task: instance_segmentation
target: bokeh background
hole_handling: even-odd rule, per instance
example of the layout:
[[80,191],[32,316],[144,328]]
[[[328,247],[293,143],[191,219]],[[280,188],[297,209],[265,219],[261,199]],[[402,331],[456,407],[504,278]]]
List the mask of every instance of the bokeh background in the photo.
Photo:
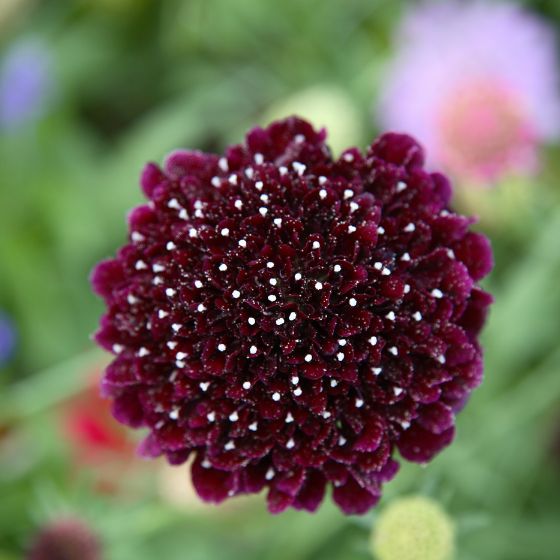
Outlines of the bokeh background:
[[[42,0],[0,0],[0,560],[23,559],[39,531],[61,519],[81,519],[99,539],[105,559],[272,560],[357,560],[373,558],[368,539],[378,517],[396,497],[421,493],[439,502],[457,527],[457,560],[557,560],[560,555],[560,101],[557,78],[560,25],[560,3],[556,0],[513,2],[444,2],[434,6],[400,0]],[[393,128],[417,134],[430,152],[429,166],[445,169],[455,180],[457,208],[480,217],[479,228],[492,237],[497,267],[485,284],[496,300],[484,337],[487,377],[459,418],[457,441],[426,468],[405,464],[374,512],[361,518],[346,518],[327,501],[315,516],[291,511],[274,518],[266,513],[263,497],[236,501],[219,507],[201,505],[191,492],[186,467],[172,469],[160,461],[147,462],[135,457],[136,435],[122,429],[111,419],[107,404],[98,397],[96,382],[107,358],[89,341],[103,307],[90,291],[88,275],[95,262],[110,255],[126,240],[125,212],[142,201],[137,178],[146,160],[160,161],[174,147],[220,151],[251,127],[296,112],[327,128],[334,152],[352,144],[364,148],[382,129]]]

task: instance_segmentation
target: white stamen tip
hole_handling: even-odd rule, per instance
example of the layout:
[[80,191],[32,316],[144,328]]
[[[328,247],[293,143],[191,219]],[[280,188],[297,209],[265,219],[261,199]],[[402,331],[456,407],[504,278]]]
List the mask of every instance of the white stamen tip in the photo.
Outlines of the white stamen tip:
[[395,321],[396,317],[395,313],[392,311],[390,311],[390,312],[386,314],[386,318],[391,321]]
[[344,199],[348,199],[353,197],[354,195],[354,191],[350,189],[346,189],[343,194],[344,198]]
[[251,388],[251,383],[248,381],[244,381],[242,385],[243,389],[247,390]]
[[337,264],[335,266],[334,264],[333,270],[336,274],[337,273],[341,271],[341,265]]
[[343,361],[345,357],[344,353],[343,352],[339,352],[338,354],[337,352],[337,357],[338,361]]
[[295,442],[291,437],[286,444],[286,448],[290,449],[294,447],[295,446]]
[[315,289],[320,290],[322,290],[323,286],[324,285],[320,282],[316,282],[315,285]]
[[277,402],[278,401],[279,401],[281,397],[279,392],[274,392],[272,396],[272,399]]
[[436,298],[439,299],[443,297],[443,292],[437,288],[432,290],[431,295]]
[[416,228],[415,224],[413,223],[409,223],[404,229],[405,232],[414,232]]
[[237,299],[239,298],[241,294],[240,291],[236,290],[235,289],[232,293],[232,297],[235,299]]
[[375,346],[377,344],[378,340],[376,336],[373,336],[369,338],[368,341],[370,345]]
[[351,307],[355,307],[357,304],[357,300],[354,298],[350,298],[349,300],[349,304]]
[[256,323],[256,322],[255,318],[251,317],[248,318],[248,323],[251,325],[255,325]]
[[297,316],[296,312],[291,312],[288,318],[289,318],[290,321],[294,321],[295,320]]
[[227,270],[228,267],[227,266],[225,263],[223,263],[219,265],[218,269],[223,272]]
[[253,345],[254,346],[251,346],[249,350],[250,354],[254,354],[253,355],[257,353],[257,347]]
[[224,352],[226,349],[226,345],[222,343],[220,343],[217,348],[220,352]]
[[230,232],[229,228],[223,228],[221,231],[221,235],[225,237],[229,236]]
[[311,362],[312,360],[312,356],[311,354],[307,354],[304,358],[305,362]]

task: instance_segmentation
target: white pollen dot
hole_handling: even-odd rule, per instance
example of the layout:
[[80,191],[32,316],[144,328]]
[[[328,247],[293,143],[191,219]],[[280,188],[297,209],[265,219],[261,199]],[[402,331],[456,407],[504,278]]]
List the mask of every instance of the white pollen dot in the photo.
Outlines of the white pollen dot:
[[203,210],[197,209],[194,214],[196,218],[203,218],[204,216],[204,215],[202,211]]
[[292,376],[291,381],[291,382],[293,385],[297,385],[299,382],[299,377],[297,376]]
[[407,188],[407,184],[405,182],[401,181],[400,180],[397,184],[396,188],[397,192],[401,192]]
[[331,415],[332,414],[328,411],[324,411],[322,414],[323,418],[328,419]]
[[256,153],[254,156],[255,163],[258,165],[262,165],[264,162],[264,158],[263,154],[259,153]]
[[231,174],[228,179],[229,183],[233,185],[237,185],[237,176],[235,174]]
[[218,269],[223,272],[227,270],[227,265],[224,263],[223,263],[219,265]]
[[422,320],[422,314],[418,311],[416,311],[413,315],[413,317],[417,322]]
[[394,311],[390,311],[390,312],[386,314],[386,318],[390,320],[391,321],[395,321],[396,316],[395,315]]
[[383,235],[385,233],[385,229],[381,226],[380,225],[377,229],[377,233],[380,235]]
[[288,173],[288,169],[284,166],[280,166],[282,167],[279,167],[279,172],[281,176],[286,175]]
[[354,298],[350,298],[349,300],[349,304],[351,307],[355,307],[357,304],[357,300]]
[[311,362],[312,360],[312,356],[311,354],[307,354],[304,359],[307,362]]
[[280,326],[280,325],[284,324],[285,320],[282,318],[278,318],[276,321],[276,325]]
[[297,387],[293,392],[294,395],[297,396],[301,396],[303,391],[302,391],[301,387]]
[[271,480],[274,478],[275,472],[272,468],[269,468],[266,473],[265,476],[266,480]]
[[251,388],[251,383],[248,381],[244,381],[242,385],[243,389],[247,390]]
[[352,213],[358,210],[359,209],[359,205],[357,203],[353,202],[351,202],[350,205],[350,212],[352,212]]
[[243,202],[241,200],[237,199],[234,203],[234,205],[237,209],[241,209],[243,206]]
[[170,199],[167,205],[170,208],[176,209],[180,209],[181,207],[181,206],[177,200],[176,198],[171,198],[173,199]]
[[352,198],[354,195],[354,191],[350,189],[345,189],[343,195],[344,195],[344,199]]
[[345,346],[347,344],[347,340],[345,339],[340,339],[339,338],[338,343],[341,346]]
[[269,261],[268,263],[267,261],[267,265],[266,263],[267,268],[274,268],[275,264],[271,261]]
[[379,367],[375,367],[371,369],[375,376],[376,376],[380,375],[382,371],[382,368]]
[[274,294],[270,294],[272,295],[269,295],[267,299],[271,302],[275,302],[277,299],[277,298]]
[[443,297],[443,292],[437,288],[432,290],[431,295],[436,298],[439,299]]
[[266,207],[262,207],[260,208],[259,209],[259,213],[264,217],[268,213],[268,209]]
[[153,279],[153,284],[156,285],[161,285],[163,282],[163,280],[161,276],[155,276]]
[[343,361],[345,357],[344,353],[343,352],[339,352],[338,354],[337,352],[337,357],[338,361]]
[[269,202],[269,198],[267,194],[262,194],[260,197],[260,198],[264,203],[268,203]]
[[218,350],[221,352],[224,352],[226,349],[226,345],[222,343],[221,342],[218,346]]
[[305,140],[305,136],[301,134],[297,134],[294,138],[295,142],[298,143],[303,143]]
[[176,249],[176,244],[171,241],[169,241],[166,245],[166,249],[170,251]]
[[321,189],[319,192],[319,195],[321,199],[325,199],[327,196],[327,191],[325,189]]
[[382,270],[383,266],[384,265],[380,262],[375,262],[374,264],[374,268],[377,270]]
[[407,294],[410,292],[411,288],[409,284],[405,284],[404,289],[404,293]]
[[187,357],[187,354],[184,352],[177,352],[176,355],[176,359],[180,361]]
[[398,349],[394,346],[393,346],[389,348],[388,351],[395,356],[399,355],[398,354]]
[[258,423],[256,422],[254,422],[249,425],[249,430],[254,431],[256,431],[258,426]]
[[225,157],[221,157],[219,160],[218,164],[220,169],[225,172],[228,170],[228,163],[226,158]]
[[337,273],[341,271],[341,265],[337,264],[335,266],[334,264],[333,271]]
[[291,437],[286,444],[286,448],[290,449],[294,447],[295,445],[295,443],[293,439]]
[[257,347],[253,345],[252,345],[249,350],[250,354],[256,354],[257,350]]
[[229,236],[230,231],[229,228],[223,228],[221,231],[221,235],[225,237]]
[[184,220],[188,220],[189,217],[187,212],[185,209],[181,209],[179,213],[179,218]]
[[294,417],[293,416],[289,411],[286,416],[285,421],[286,423],[290,423],[294,421]]
[[232,422],[236,422],[239,418],[238,413],[235,411],[229,415],[229,420]]
[[315,249],[319,249],[320,247],[320,243],[318,241],[314,241],[312,244],[312,248]]
[[354,155],[351,153],[346,153],[345,155],[344,153],[343,159],[348,162],[352,162],[354,159]]
[[298,173],[298,175],[302,176],[306,169],[306,166],[303,164],[299,162],[294,162],[292,165],[294,170]]
[[207,415],[207,420],[210,422],[214,422],[216,417],[216,416],[215,412],[209,412]]
[[169,412],[169,418],[174,420],[178,419],[179,415],[179,410],[175,408]]
[[334,388],[338,385],[338,381],[334,379],[331,379],[330,384],[331,387]]
[[254,171],[252,167],[247,167],[245,170],[245,174],[247,178],[252,179],[254,175]]
[[302,279],[302,274],[298,272],[298,273],[295,274],[294,277],[295,280],[298,281]]
[[372,346],[374,346],[376,345],[378,340],[376,336],[373,336],[369,338],[368,341]]
[[139,301],[134,295],[130,294],[128,294],[127,297],[127,302],[131,305],[133,305]]
[[159,310],[158,313],[158,318],[162,319],[169,315],[169,313],[163,310]]
[[275,218],[273,221],[276,226],[279,227],[282,225],[282,219],[280,218]]
[[274,392],[272,396],[272,399],[277,402],[278,401],[279,401],[281,397],[279,392]]
[[315,289],[320,290],[322,290],[323,286],[324,285],[320,282],[316,282],[315,285]]
[[206,309],[205,305],[201,303],[200,303],[197,308],[198,311],[201,312],[205,311]]
[[241,294],[240,291],[236,290],[235,289],[232,293],[232,297],[235,299],[237,299],[239,298]]
[[414,223],[409,223],[404,229],[405,232],[414,232],[416,228]]
[[202,462],[201,464],[203,468],[207,469],[211,467],[211,464],[209,460],[205,458]]
[[228,451],[235,449],[235,443],[231,440],[227,442],[224,447],[225,450]]
[[140,260],[136,262],[135,267],[138,270],[147,269],[147,266],[145,262],[141,260]]
[[355,405],[357,408],[361,408],[363,406],[364,402],[362,399],[358,398],[355,401]]
[[140,242],[144,240],[145,238],[143,235],[138,232],[134,231],[131,234],[131,238],[133,242]]
[[203,392],[206,392],[210,385],[210,382],[202,382],[198,384],[200,388]]
[[165,291],[165,292],[168,297],[172,297],[176,294],[176,290],[175,290],[172,288],[167,288]]
[[396,396],[400,396],[398,395],[402,394],[403,390],[401,387],[395,387],[397,386],[393,387],[393,391],[395,395]]
[[172,326],[173,331],[177,332],[181,329],[181,325],[177,323],[173,323]]
[[241,239],[238,241],[238,245],[243,248],[246,248],[247,244],[246,240],[245,239]]
[[295,320],[297,316],[296,312],[291,312],[289,316],[289,320],[292,321],[294,321]]
[[407,252],[406,252],[401,256],[401,260],[407,262],[411,260],[410,254]]
[[253,317],[249,317],[248,319],[248,323],[251,325],[255,325],[256,321]]
[[176,341],[170,341],[165,344],[169,347],[168,348],[172,350],[176,348],[178,344]]
[[114,344],[112,347],[113,352],[117,354],[121,353],[124,349],[124,346],[119,344]]
[[338,444],[340,446],[346,445],[345,444],[347,440],[342,435],[339,437]]
[[348,226],[348,232],[350,233],[354,233],[356,231],[356,227],[352,225]]
[[269,282],[272,286],[276,286],[277,284],[277,279],[275,278],[271,278],[269,281]]
[[444,364],[446,363],[446,359],[444,355],[440,355],[437,357],[437,361],[442,364]]
[[202,281],[198,280],[197,279],[194,283],[195,287],[199,289],[203,287],[203,285]]
[[216,177],[214,177],[211,179],[211,183],[215,188],[220,187],[221,183],[220,178]]
[[384,276],[389,276],[391,274],[391,270],[389,268],[385,267],[382,270],[381,274]]
[[194,238],[196,238],[198,234],[197,230],[195,228],[191,228],[190,230],[189,228],[189,237]]

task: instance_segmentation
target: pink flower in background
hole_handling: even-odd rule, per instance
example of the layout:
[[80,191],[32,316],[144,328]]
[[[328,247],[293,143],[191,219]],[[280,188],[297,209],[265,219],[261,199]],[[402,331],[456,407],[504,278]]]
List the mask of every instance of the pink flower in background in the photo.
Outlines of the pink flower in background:
[[551,29],[542,21],[513,3],[465,2],[452,1],[443,3],[429,3],[416,8],[407,15],[397,33],[398,48],[394,62],[388,73],[379,109],[379,116],[382,127],[393,130],[405,130],[415,135],[427,148],[432,163],[444,167],[458,178],[484,183],[491,182],[508,173],[532,173],[538,165],[537,149],[540,143],[556,139],[560,132],[560,106],[557,85],[555,42]]

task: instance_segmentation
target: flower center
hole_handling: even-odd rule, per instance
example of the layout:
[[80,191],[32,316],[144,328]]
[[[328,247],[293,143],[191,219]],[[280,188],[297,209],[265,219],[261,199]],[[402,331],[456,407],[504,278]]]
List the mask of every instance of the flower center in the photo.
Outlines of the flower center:
[[508,172],[515,171],[529,171],[534,167],[535,159],[536,138],[521,100],[507,87],[495,80],[480,78],[465,82],[447,96],[438,117],[439,149],[442,161],[453,173],[473,180],[485,182],[491,181]]

